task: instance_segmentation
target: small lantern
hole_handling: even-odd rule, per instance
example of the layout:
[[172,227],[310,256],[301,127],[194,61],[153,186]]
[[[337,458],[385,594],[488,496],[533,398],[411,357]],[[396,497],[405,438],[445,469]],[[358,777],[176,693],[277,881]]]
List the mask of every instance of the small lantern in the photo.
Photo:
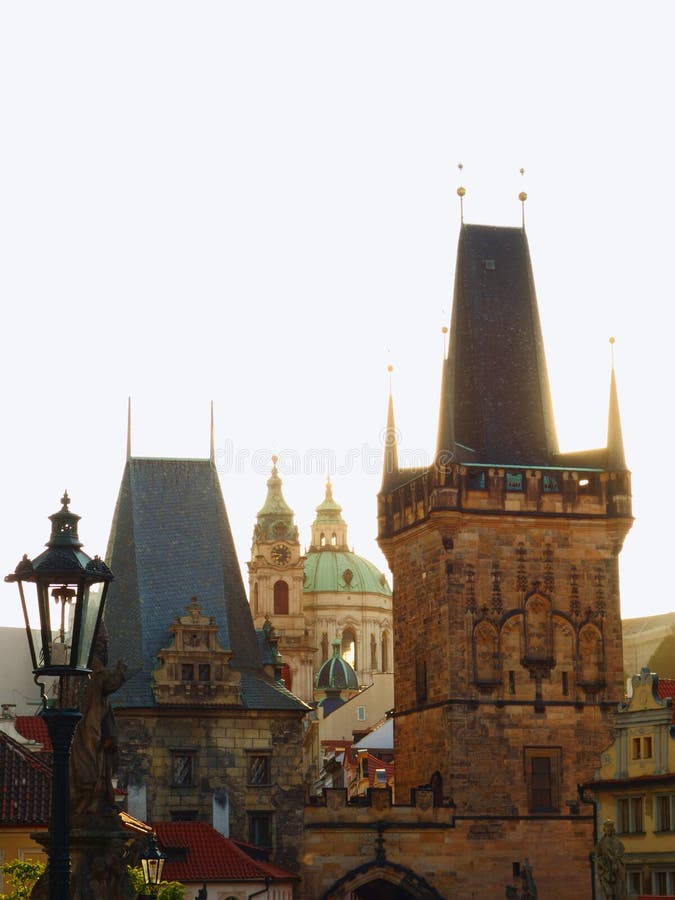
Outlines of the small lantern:
[[166,857],[158,848],[153,834],[148,841],[148,847],[145,854],[141,856],[140,860],[142,868],[145,885],[153,888],[153,892],[156,892],[157,888],[161,883],[164,865]]
[[[34,673],[39,676],[52,676],[85,674],[89,673],[95,637],[103,612],[108,585],[113,578],[112,572],[98,556],[93,559],[83,552],[77,529],[79,517],[68,509],[70,499],[65,491],[61,510],[49,517],[52,524],[51,536],[44,551],[32,561],[25,555],[12,574],[6,576],[5,581],[18,583]],[[40,641],[37,654],[32,632],[39,630],[30,622],[29,611],[24,592],[24,583],[34,583],[36,588]],[[74,605],[69,626],[67,608]]]

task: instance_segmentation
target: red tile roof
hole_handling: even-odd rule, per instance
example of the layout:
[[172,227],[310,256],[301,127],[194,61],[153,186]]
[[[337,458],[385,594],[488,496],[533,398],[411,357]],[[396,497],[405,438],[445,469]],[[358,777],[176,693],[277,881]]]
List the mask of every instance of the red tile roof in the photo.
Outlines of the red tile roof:
[[[220,882],[236,881],[245,882],[260,882],[267,878],[278,881],[296,879],[296,875],[269,862],[255,861],[233,842],[223,836],[208,824],[199,822],[158,822],[152,824],[160,847],[168,856],[164,869],[164,879],[187,883]],[[172,860],[172,850],[175,856]]]
[[0,732],[0,825],[43,825],[48,822],[50,813],[51,781],[51,770],[36,754],[26,749],[7,734]]
[[675,679],[659,678],[657,688],[659,696],[664,699],[670,697],[673,701],[673,722],[675,725]]
[[395,767],[393,762],[385,762],[372,754],[368,752],[367,756],[368,760],[368,780],[371,788],[379,785],[376,779],[376,769],[384,769],[387,783],[393,782]]
[[14,721],[15,728],[26,739],[35,741],[42,744],[44,752],[48,753],[52,753],[52,746],[46,723],[43,717],[39,715],[31,716],[17,716]]

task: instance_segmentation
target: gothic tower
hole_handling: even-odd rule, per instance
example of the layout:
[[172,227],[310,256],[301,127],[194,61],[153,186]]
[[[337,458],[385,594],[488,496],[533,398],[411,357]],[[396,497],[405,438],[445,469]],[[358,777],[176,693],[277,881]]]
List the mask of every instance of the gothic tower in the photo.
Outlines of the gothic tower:
[[[528,244],[524,229],[462,224],[459,239],[448,355],[443,367],[437,451],[432,466],[408,471],[398,467],[392,405],[389,409],[384,475],[378,502],[379,541],[394,576],[394,651],[397,802],[404,802],[415,787],[432,784],[437,803],[452,805],[466,830],[466,845],[455,860],[457,897],[480,888],[483,896],[501,896],[513,861],[530,857],[542,893],[560,898],[588,896],[588,851],[593,847],[592,818],[580,804],[576,785],[590,778],[610,737],[614,709],[623,696],[618,556],[632,522],[630,476],[625,464],[614,375],[612,371],[607,447],[565,455],[558,448]],[[480,845],[480,867],[470,862]]]

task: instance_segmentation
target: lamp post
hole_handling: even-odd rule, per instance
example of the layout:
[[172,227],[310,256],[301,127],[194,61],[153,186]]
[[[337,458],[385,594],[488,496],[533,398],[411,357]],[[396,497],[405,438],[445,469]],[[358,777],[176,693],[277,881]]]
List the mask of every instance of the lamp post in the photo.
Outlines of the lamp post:
[[[43,704],[41,714],[45,720],[53,747],[53,764],[48,877],[50,900],[70,900],[69,793],[69,757],[73,734],[81,716],[70,691],[60,680],[66,676],[88,676],[96,633],[102,617],[108,585],[114,576],[100,557],[92,558],[82,551],[77,529],[80,517],[69,510],[70,499],[65,491],[60,510],[49,517],[52,527],[47,549],[32,560],[25,555],[16,568],[5,580],[18,585],[35,679],[41,688]],[[30,624],[35,615],[33,608],[27,601],[24,585],[35,585],[39,626]],[[59,678],[58,697],[49,697],[39,679],[44,677]],[[73,605],[70,627],[66,615],[66,605]],[[33,635],[34,630],[40,634],[37,647]]]
[[152,896],[157,894],[161,883],[164,865],[166,857],[158,848],[154,835],[149,838],[146,852],[140,858],[146,890],[146,895]]

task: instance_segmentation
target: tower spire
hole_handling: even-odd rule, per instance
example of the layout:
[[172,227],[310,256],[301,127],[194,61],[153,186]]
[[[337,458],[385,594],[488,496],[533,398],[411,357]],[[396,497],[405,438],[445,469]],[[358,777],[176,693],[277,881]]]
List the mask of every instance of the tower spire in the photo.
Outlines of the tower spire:
[[[460,222],[463,226],[464,220],[463,200],[466,193],[466,189],[461,185],[457,189],[457,194],[460,199]],[[459,163],[457,167],[461,176],[463,168],[463,164]]]
[[128,400],[127,432],[126,456],[127,462],[131,457],[131,398],[129,395]]
[[608,424],[607,451],[607,468],[611,470],[623,470],[627,468],[626,464],[619,407],[614,365],[614,348],[615,338],[611,337],[609,341],[611,349],[611,373]]
[[213,467],[215,464],[215,450],[214,427],[214,403],[211,399],[210,410],[210,462]]
[[398,473],[398,462],[397,435],[395,425],[393,398],[391,375],[393,371],[393,366],[389,364],[387,370],[390,374],[389,392],[387,418],[384,437],[384,452],[383,465],[382,488],[383,490]]

